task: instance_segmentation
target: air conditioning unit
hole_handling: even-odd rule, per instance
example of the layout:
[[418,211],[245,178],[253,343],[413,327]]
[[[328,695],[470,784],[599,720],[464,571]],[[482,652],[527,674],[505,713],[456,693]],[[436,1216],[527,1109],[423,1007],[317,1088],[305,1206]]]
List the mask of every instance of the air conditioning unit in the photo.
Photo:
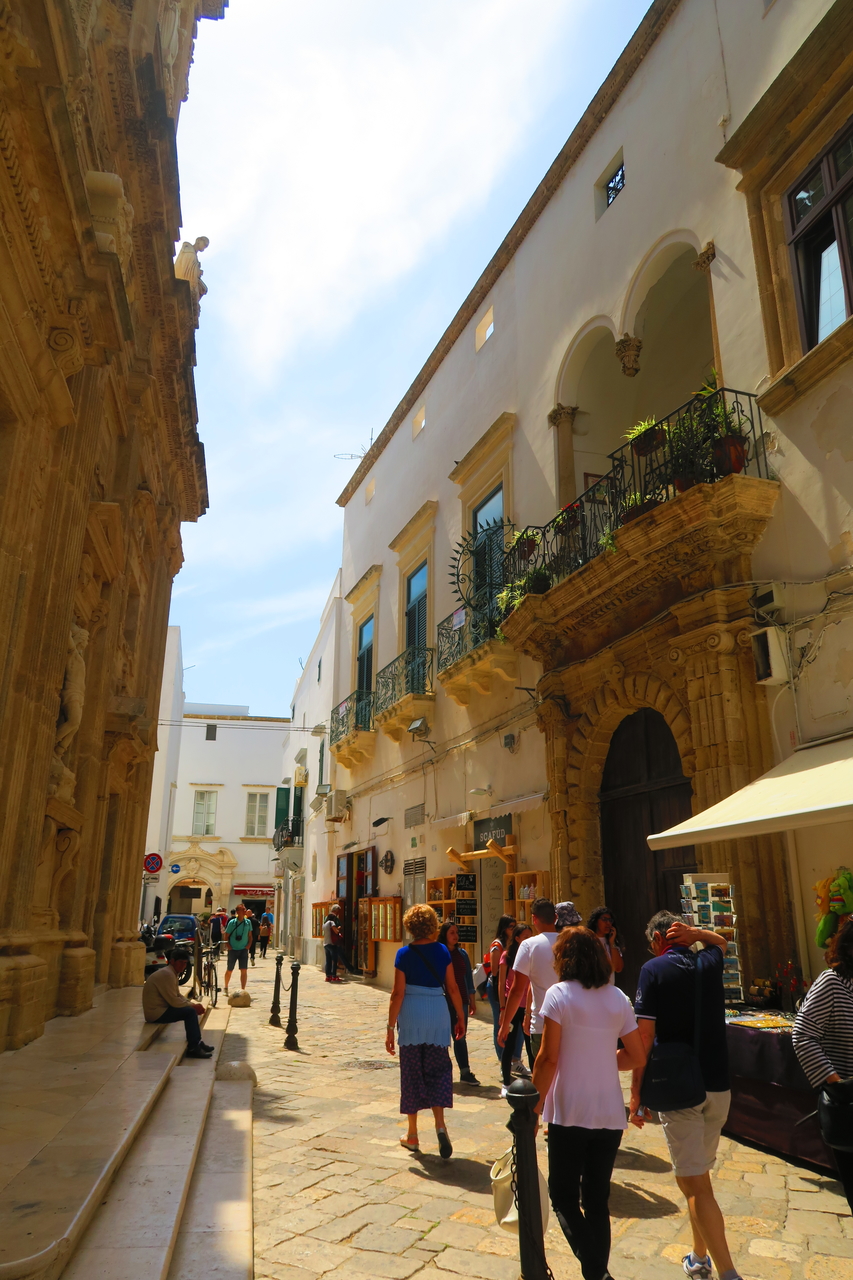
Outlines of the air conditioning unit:
[[303,787],[307,786],[308,780],[308,772],[307,768],[301,765],[297,765],[294,770],[293,783],[294,787]]
[[757,683],[767,685],[782,685],[788,683],[790,676],[787,655],[783,640],[784,633],[779,628],[771,627],[752,633],[752,646],[755,665]]
[[343,821],[348,817],[347,794],[345,790],[338,789],[331,792],[326,798],[326,821],[339,822]]
[[315,813],[319,812],[326,802],[326,798],[321,795],[317,795],[310,802],[310,809]]
[[786,604],[785,587],[783,583],[775,582],[770,582],[759,587],[751,601],[753,608],[766,615],[775,614],[784,608]]

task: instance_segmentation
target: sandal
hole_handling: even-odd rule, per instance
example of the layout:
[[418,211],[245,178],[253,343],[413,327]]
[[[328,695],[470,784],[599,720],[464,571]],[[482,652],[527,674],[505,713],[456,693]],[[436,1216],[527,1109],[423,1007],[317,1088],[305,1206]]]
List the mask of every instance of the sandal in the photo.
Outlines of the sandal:
[[453,1148],[446,1130],[440,1129],[436,1131],[439,1145],[439,1151],[441,1158],[446,1160],[450,1158],[453,1152]]
[[420,1142],[410,1143],[406,1138],[400,1138],[400,1145],[407,1150],[411,1152],[420,1152],[419,1143]]

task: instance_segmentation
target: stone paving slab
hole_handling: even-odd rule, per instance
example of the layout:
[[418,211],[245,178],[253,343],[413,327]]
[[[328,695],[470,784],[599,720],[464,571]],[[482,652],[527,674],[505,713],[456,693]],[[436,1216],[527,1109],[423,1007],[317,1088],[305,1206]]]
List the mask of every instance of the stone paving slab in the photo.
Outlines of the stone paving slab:
[[[254,1100],[254,1215],[256,1280],[344,1280],[370,1275],[397,1280],[452,1280],[456,1275],[486,1280],[518,1280],[517,1240],[494,1223],[489,1168],[510,1143],[489,1023],[477,1019],[468,1024],[472,1068],[484,1086],[478,1089],[454,1083],[454,1107],[447,1120],[455,1156],[446,1163],[439,1158],[431,1116],[421,1118],[422,1153],[415,1156],[398,1146],[406,1121],[399,1115],[398,1066],[383,1050],[388,993],[357,981],[332,987],[310,966],[300,973],[298,1053],[283,1050],[284,1032],[268,1026],[274,964],[272,956],[250,971],[251,1009],[233,1009],[223,1054],[226,1060],[249,1059],[259,1078]],[[723,1138],[714,1177],[716,1194],[725,1213],[732,1252],[746,1280],[853,1280],[853,1220],[838,1183]],[[648,1124],[642,1132],[629,1128],[617,1158],[611,1197],[613,1240],[610,1268],[616,1280],[679,1280],[681,1258],[690,1243],[689,1228],[660,1127]],[[581,1280],[579,1267],[552,1216],[545,1245],[554,1280]],[[546,1148],[540,1138],[539,1161],[546,1170]]]

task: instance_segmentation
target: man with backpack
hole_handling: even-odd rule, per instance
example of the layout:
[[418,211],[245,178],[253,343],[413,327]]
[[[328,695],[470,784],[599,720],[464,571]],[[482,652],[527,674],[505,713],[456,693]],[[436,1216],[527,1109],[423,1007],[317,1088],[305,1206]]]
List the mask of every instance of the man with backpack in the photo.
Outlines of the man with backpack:
[[231,973],[235,966],[239,963],[241,988],[245,990],[247,983],[247,976],[249,949],[253,935],[251,922],[246,918],[246,907],[242,903],[237,906],[234,917],[227,923],[225,940],[228,946],[227,964],[224,985],[224,991],[228,992]]
[[[731,1099],[728,1065],[723,978],[726,938],[709,930],[692,927],[668,910],[657,911],[645,929],[653,957],[641,969],[635,1007],[639,1030],[648,1055],[646,1066],[633,1072],[629,1120],[642,1128],[646,1107],[658,1111],[678,1185],[687,1202],[693,1235],[693,1248],[683,1259],[684,1274],[697,1280],[710,1280],[713,1265],[719,1280],[740,1280],[727,1245],[724,1219],[713,1192],[710,1176]],[[699,942],[704,949],[697,953],[690,949]]]

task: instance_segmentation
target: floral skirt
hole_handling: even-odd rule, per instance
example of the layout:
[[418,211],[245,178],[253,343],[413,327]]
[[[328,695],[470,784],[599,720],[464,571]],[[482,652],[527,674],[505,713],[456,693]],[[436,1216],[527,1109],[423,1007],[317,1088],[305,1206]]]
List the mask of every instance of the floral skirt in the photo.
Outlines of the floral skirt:
[[398,1045],[400,1064],[401,1090],[400,1110],[402,1114],[413,1114],[421,1110],[435,1107],[452,1108],[453,1102],[452,1085],[452,1068],[448,1048],[427,1044]]

